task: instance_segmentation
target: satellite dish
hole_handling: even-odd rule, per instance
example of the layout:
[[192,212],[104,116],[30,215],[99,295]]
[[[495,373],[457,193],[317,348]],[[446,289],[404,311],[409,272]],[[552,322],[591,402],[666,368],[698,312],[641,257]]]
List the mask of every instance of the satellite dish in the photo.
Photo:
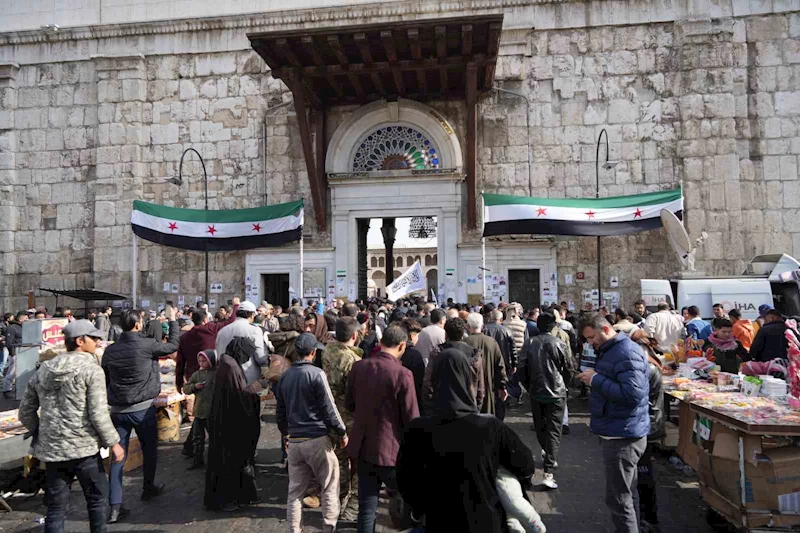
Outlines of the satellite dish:
[[697,248],[703,244],[707,238],[707,234],[704,230],[693,246],[690,238],[680,219],[673,213],[666,209],[662,209],[660,213],[662,224],[666,231],[671,245],[677,254],[684,270],[695,271],[695,257]]

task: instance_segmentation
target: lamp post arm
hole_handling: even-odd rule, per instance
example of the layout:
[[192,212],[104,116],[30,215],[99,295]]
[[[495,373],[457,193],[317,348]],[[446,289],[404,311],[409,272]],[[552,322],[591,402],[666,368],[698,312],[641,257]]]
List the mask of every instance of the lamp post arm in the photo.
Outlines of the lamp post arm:
[[[195,149],[190,147],[184,151],[181,157],[179,165],[179,174],[178,179],[182,184],[182,167],[186,154],[191,151],[195,153],[199,159],[204,173],[204,188],[205,210],[208,211],[208,177],[204,161],[200,153]],[[205,252],[205,302],[208,303],[209,299],[209,254],[207,250]]]
[[203,170],[204,176],[205,207],[205,210],[208,210],[208,178],[206,169],[203,158],[199,152],[195,149],[190,147],[185,150],[182,155],[179,165],[179,174],[178,178],[182,183],[182,167],[186,154],[191,151],[195,153],[198,157],[200,161]]

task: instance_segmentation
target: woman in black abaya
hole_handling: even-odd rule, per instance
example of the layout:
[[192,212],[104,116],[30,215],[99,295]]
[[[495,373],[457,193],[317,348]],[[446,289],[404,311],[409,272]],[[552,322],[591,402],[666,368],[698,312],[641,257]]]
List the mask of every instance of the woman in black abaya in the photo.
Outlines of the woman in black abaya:
[[498,467],[502,466],[522,481],[533,475],[535,467],[532,453],[509,427],[493,415],[479,414],[471,392],[471,370],[466,356],[458,350],[450,348],[442,351],[432,371],[435,394],[432,412],[412,421],[401,445],[397,465],[397,482],[403,498],[417,517],[425,517],[426,531],[432,533],[500,533],[508,530],[503,509],[495,487]]
[[208,510],[234,511],[240,506],[256,502],[258,497],[255,481],[254,459],[260,432],[260,400],[258,394],[258,381],[249,387],[241,365],[252,357],[256,349],[252,339],[238,337],[233,339],[220,359],[216,375],[216,382],[208,424],[209,446],[204,503]]

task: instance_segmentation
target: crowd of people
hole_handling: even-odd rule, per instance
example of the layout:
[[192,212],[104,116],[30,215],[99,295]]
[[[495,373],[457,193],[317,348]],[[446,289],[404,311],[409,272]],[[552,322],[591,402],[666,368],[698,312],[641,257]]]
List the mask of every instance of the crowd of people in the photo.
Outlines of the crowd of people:
[[[393,501],[389,508],[396,524],[409,527],[422,522],[427,531],[544,532],[546,527],[526,496],[536,466],[532,452],[504,422],[507,407],[529,398],[534,432],[542,451],[543,489],[557,490],[558,452],[563,435],[569,433],[568,390],[588,395],[592,431],[599,436],[606,476],[606,500],[616,532],[659,531],[651,443],[663,437],[665,421],[661,380],[664,362],[659,355],[687,337],[705,342],[724,369],[746,361],[785,357],[781,313],[762,307],[763,325],[716,306],[711,324],[700,318],[696,306],[675,314],[664,302],[651,314],[639,300],[630,314],[623,309],[574,315],[564,303],[526,310],[515,304],[471,306],[449,302],[442,308],[420,300],[393,302],[311,302],[304,308],[295,300],[288,309],[236,299],[212,316],[204,304],[179,310],[168,304],[161,313],[124,309],[115,325],[108,307],[89,319],[73,320],[64,330],[67,352],[43,363],[27,387],[18,418],[34,435],[35,455],[46,462],[48,497],[46,532],[62,532],[70,483],[77,478],[84,490],[93,533],[127,517],[122,494],[123,468],[132,431],[139,437],[143,455],[143,501],[161,496],[165,486],[156,482],[158,452],[154,399],[160,393],[159,358],[174,357],[176,387],[194,398],[192,427],[182,449],[193,469],[205,468],[205,508],[226,513],[257,502],[255,459],[262,421],[261,396],[273,392],[285,466],[288,471],[287,518],[289,533],[302,531],[302,507],[321,507],[325,531],[332,532],[340,521],[356,522],[359,533],[373,533],[381,488],[385,486]],[[11,363],[26,313],[5,317],[4,341]],[[101,447],[110,448],[112,463],[106,478],[99,454]],[[99,340],[114,338],[100,359],[93,355]]]

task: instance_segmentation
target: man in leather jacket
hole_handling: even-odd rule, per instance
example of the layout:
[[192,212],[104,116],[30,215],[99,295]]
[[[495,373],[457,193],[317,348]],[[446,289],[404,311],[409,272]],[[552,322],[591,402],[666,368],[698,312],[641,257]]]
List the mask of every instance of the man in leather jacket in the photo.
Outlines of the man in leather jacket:
[[510,376],[516,368],[518,364],[518,355],[514,337],[511,331],[502,322],[502,312],[495,310],[489,314],[492,320],[485,325],[485,334],[494,339],[497,343],[501,350],[508,375]]
[[522,361],[518,370],[520,382],[524,384],[530,393],[533,418],[538,441],[544,452],[544,486],[553,489],[558,488],[553,476],[553,470],[557,467],[557,458],[562,432],[562,421],[567,399],[566,384],[569,380],[571,367],[564,342],[549,333],[555,325],[555,315],[546,311],[537,318],[537,326],[540,334],[529,339],[523,349]]
[[[522,392],[516,380],[511,380],[514,374],[518,365],[518,353],[515,336],[511,329],[502,322],[503,318],[503,313],[498,310],[494,310],[487,314],[489,321],[485,327],[485,334],[496,341],[502,354],[509,382],[507,386],[508,393],[516,398],[520,397]],[[497,398],[495,408],[495,415],[503,421],[506,413],[506,402]],[[527,332],[524,339],[527,340]]]

